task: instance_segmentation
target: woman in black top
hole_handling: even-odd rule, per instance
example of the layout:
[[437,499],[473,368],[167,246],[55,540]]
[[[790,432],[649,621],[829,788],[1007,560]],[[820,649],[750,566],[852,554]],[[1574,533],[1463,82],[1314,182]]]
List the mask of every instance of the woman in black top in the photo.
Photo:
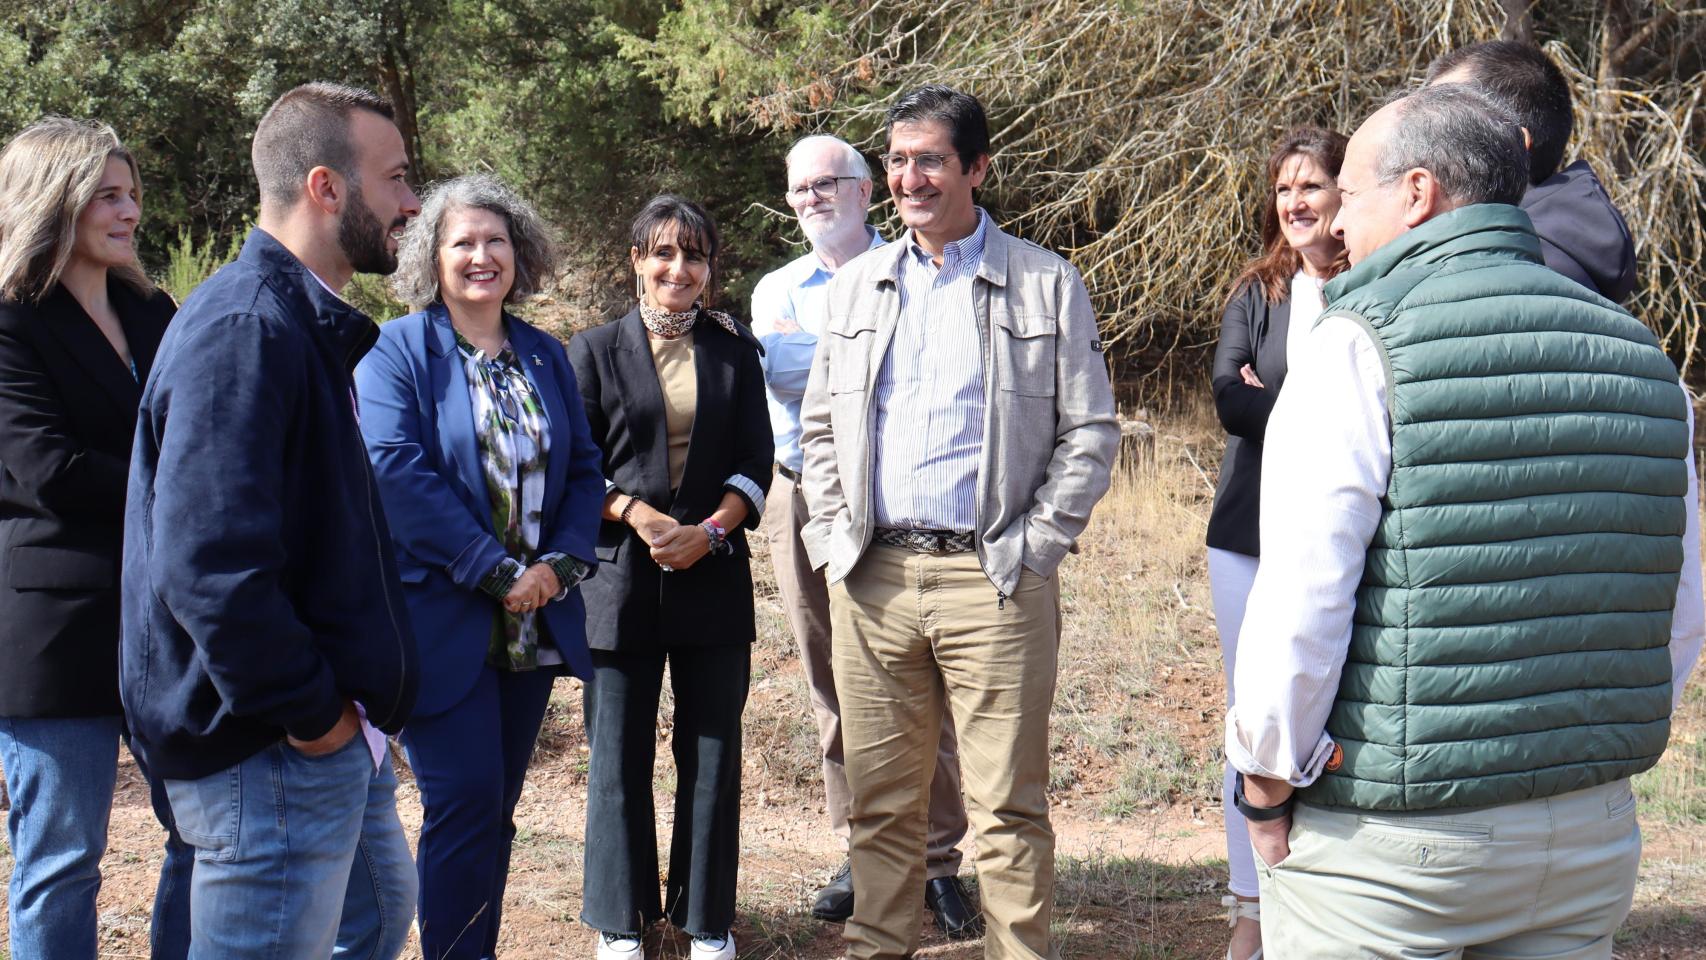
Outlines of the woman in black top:
[[[753,592],[745,530],[758,526],[771,473],[773,451],[757,340],[726,313],[708,309],[720,242],[715,224],[701,206],[666,194],[650,201],[633,222],[631,256],[641,303],[621,320],[574,336],[568,351],[608,482],[598,546],[599,571],[583,584],[593,671],[584,696],[591,751],[582,921],[599,931],[598,960],[640,960],[645,929],[662,915],[692,936],[691,960],[731,960],[739,834],[741,721],[755,636]],[[657,711],[667,661],[675,704],[671,737],[678,774],[666,890],[660,902],[652,793]]]
[[[129,460],[141,387],[175,305],[147,281],[136,261],[134,235],[140,211],[137,165],[108,126],[50,117],[20,132],[0,153],[0,758],[12,804],[8,835],[15,860],[8,897],[12,960],[92,960],[96,955],[96,900],[123,727],[117,680],[120,620],[119,569]],[[154,807],[170,837],[157,895],[152,936],[154,958],[184,957],[188,949],[188,883],[193,853],[175,836],[162,789],[151,782]]]
[[[1340,203],[1335,181],[1344,157],[1346,137],[1317,127],[1299,127],[1282,136],[1267,160],[1261,218],[1262,254],[1248,263],[1232,284],[1214,360],[1212,382],[1217,413],[1228,437],[1207,535],[1209,573],[1230,705],[1238,634],[1257,567],[1262,443],[1268,417],[1287,374],[1287,349],[1299,344],[1323,309],[1322,285],[1347,266],[1343,244],[1330,233]],[[1232,895],[1224,899],[1233,931],[1228,960],[1248,960],[1261,957],[1257,880],[1244,819],[1232,803],[1235,771],[1227,765],[1223,797]]]

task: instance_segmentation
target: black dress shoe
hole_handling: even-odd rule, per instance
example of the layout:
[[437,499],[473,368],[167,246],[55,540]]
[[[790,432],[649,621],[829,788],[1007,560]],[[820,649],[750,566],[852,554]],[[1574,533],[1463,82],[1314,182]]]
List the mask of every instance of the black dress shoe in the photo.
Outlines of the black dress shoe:
[[957,877],[942,877],[928,880],[925,889],[925,901],[937,925],[949,939],[965,939],[979,936],[983,931],[983,923],[980,911],[969,900],[962,885]]
[[854,893],[851,875],[850,862],[844,861],[829,883],[817,892],[812,905],[811,913],[814,918],[830,922],[845,923],[851,915],[854,907]]

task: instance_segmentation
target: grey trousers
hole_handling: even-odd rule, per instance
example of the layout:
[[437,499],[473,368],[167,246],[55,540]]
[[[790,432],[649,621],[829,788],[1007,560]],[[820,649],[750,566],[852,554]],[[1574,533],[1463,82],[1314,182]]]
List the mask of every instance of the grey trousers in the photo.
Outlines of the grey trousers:
[[[764,522],[776,576],[790,624],[796,638],[819,733],[826,804],[833,832],[846,844],[850,836],[848,815],[851,799],[845,767],[840,704],[836,693],[831,658],[831,633],[828,589],[822,571],[812,569],[799,533],[809,516],[798,485],[777,473],[768,496],[769,512]],[[951,715],[944,712],[929,802],[925,873],[929,879],[957,876],[963,858],[958,846],[969,829],[962,793],[958,753]]]

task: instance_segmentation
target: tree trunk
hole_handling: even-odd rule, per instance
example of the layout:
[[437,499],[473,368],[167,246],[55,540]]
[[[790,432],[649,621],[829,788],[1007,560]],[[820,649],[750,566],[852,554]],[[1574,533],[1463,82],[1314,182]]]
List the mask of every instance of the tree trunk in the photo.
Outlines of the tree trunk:
[[393,2],[385,5],[383,17],[384,42],[379,65],[380,80],[386,97],[393,106],[396,124],[404,142],[412,179],[419,183],[424,176],[412,62],[409,56],[407,22],[399,3]]

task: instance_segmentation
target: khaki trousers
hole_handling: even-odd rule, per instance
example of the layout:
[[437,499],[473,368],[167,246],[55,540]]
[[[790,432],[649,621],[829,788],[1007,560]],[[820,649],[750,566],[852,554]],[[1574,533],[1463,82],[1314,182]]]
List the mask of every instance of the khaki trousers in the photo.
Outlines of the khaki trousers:
[[1290,856],[1271,868],[1257,860],[1261,891],[1264,955],[1275,960],[1361,960],[1372,958],[1610,960],[1614,934],[1631,907],[1641,847],[1634,797],[1627,779],[1550,798],[1473,810],[1423,814],[1376,815],[1299,804],[1294,812]]
[[[826,804],[833,832],[847,845],[850,835],[848,823],[850,795],[845,767],[840,705],[835,689],[832,664],[829,592],[822,570],[813,570],[799,533],[809,517],[803,495],[795,483],[779,473],[772,480],[765,523],[773,566],[805,674],[819,734]],[[934,776],[931,784],[925,859],[928,879],[957,876],[963,859],[958,846],[967,833],[967,815],[961,795],[960,769],[951,717],[944,711]]]
[[835,682],[842,710],[847,775],[852,791],[850,821],[855,910],[845,929],[849,960],[899,960],[912,955],[920,936],[926,812],[943,711],[950,712],[958,738],[969,816],[977,834],[975,858],[986,930],[984,956],[990,960],[1058,960],[1049,929],[1053,909],[1054,839],[1047,803],[1049,716],[1055,689],[1060,622],[1057,580],[1025,571],[1014,595],[1001,600],[972,553],[932,556],[874,544],[844,581],[830,587]]

